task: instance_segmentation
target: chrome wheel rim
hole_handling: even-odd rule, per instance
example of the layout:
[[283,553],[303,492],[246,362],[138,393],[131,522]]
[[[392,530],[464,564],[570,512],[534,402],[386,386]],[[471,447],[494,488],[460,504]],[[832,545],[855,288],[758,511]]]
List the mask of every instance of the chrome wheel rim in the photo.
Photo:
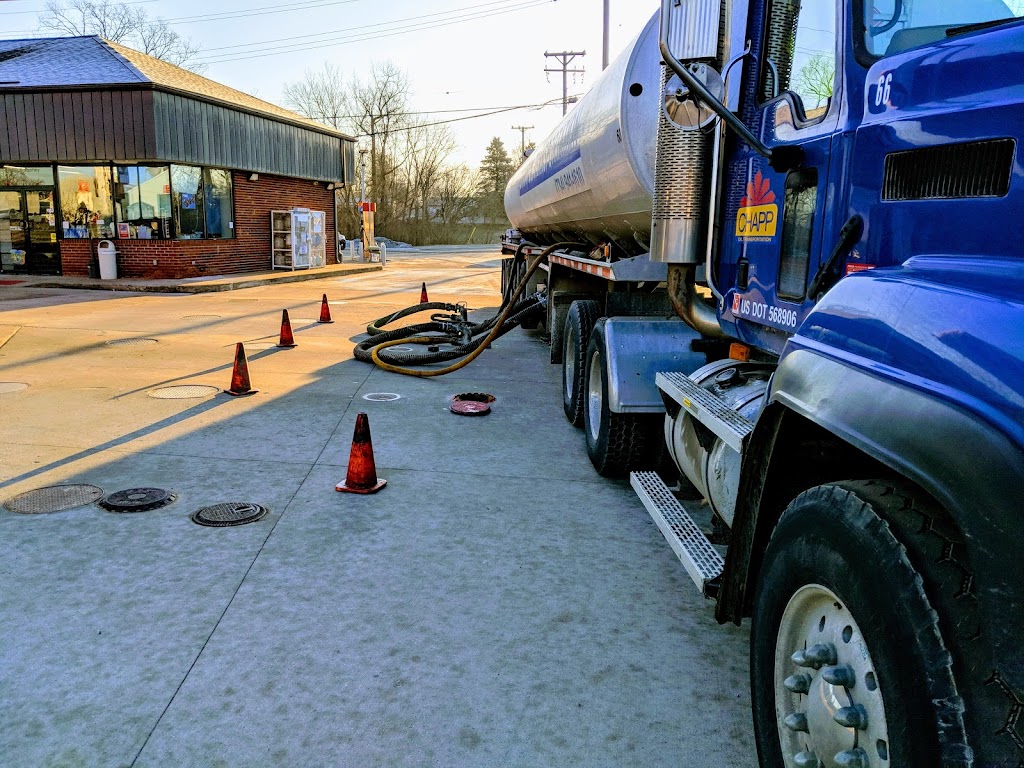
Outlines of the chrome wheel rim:
[[787,768],[881,768],[889,766],[889,740],[881,689],[867,645],[857,623],[842,601],[829,588],[816,584],[802,586],[793,596],[783,612],[776,644],[774,679],[777,724],[783,758]]
[[600,423],[603,400],[603,395],[601,382],[602,370],[601,354],[596,351],[591,358],[588,377],[588,427],[591,438],[595,442],[599,439]]

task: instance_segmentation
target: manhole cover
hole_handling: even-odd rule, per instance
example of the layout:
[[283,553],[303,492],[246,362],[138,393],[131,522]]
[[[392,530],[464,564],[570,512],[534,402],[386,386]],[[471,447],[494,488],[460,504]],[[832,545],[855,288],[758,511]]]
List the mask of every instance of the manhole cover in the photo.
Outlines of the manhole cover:
[[29,386],[25,383],[15,382],[0,382],[0,394],[4,394],[16,392],[26,389]]
[[190,320],[203,320],[220,319],[221,317],[220,315],[212,314],[199,314],[195,315],[191,315],[183,316],[183,319]]
[[241,525],[257,521],[267,515],[270,510],[262,505],[248,503],[223,503],[200,509],[191,515],[192,521],[201,525],[215,527],[221,527]]
[[291,321],[295,323],[317,323],[319,322],[318,318],[292,318]]
[[149,392],[149,396],[156,399],[197,399],[213,395],[220,392],[220,388],[204,385],[178,385],[176,386],[164,387]]
[[10,512],[21,514],[42,514],[63,511],[90,504],[102,498],[103,492],[100,488],[87,484],[74,484],[44,487],[23,493],[7,501],[3,506]]
[[412,347],[399,345],[400,346],[395,346],[387,348],[393,352],[401,352],[403,353],[416,351]]
[[110,493],[98,505],[111,512],[125,513],[140,512],[156,509],[168,505],[176,499],[176,495],[169,491],[157,488],[132,488]]
[[393,401],[400,399],[401,395],[394,393],[369,393],[363,396],[363,399],[369,401],[378,401],[382,402]]
[[140,346],[157,344],[159,340],[150,338],[127,338],[125,339],[120,339],[110,340],[104,343],[108,346]]

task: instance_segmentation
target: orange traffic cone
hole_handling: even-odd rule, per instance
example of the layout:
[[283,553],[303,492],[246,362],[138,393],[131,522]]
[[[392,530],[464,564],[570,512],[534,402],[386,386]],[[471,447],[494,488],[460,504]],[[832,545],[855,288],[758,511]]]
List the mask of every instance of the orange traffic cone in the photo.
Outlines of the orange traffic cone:
[[280,333],[280,338],[277,347],[290,348],[297,346],[294,340],[287,309],[284,309],[282,316],[282,321]]
[[255,394],[258,390],[252,389],[251,387],[246,358],[243,344],[239,341],[236,345],[236,351],[230,387],[231,388],[223,391],[234,396],[242,396]]
[[318,322],[324,324],[334,322],[331,317],[330,310],[326,294],[323,295],[320,317]]
[[345,481],[336,485],[336,491],[363,494],[375,493],[385,486],[387,481],[383,479],[377,479],[367,413],[359,413],[356,422],[348,466],[347,475]]
[[426,286],[424,281],[422,284],[421,290],[420,303],[428,303],[429,301]]

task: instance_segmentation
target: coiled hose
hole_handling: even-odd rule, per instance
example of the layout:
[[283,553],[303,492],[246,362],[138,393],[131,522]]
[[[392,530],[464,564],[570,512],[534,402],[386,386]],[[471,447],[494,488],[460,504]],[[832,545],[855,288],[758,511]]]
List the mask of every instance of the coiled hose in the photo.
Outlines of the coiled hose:
[[[417,377],[436,377],[458,370],[472,362],[493,341],[545,309],[546,299],[536,296],[519,301],[520,296],[534,273],[554,250],[578,244],[564,241],[545,248],[529,265],[524,276],[514,290],[506,290],[500,313],[483,323],[469,325],[470,338],[487,332],[486,337],[454,343],[451,331],[451,324],[433,320],[429,323],[416,324],[389,331],[382,330],[381,326],[418,312],[430,309],[442,309],[446,311],[462,311],[461,305],[433,303],[415,305],[374,321],[366,328],[371,337],[357,344],[353,352],[356,359],[372,362],[384,370]],[[449,349],[418,353],[412,352],[386,353],[389,347],[408,344],[434,344],[453,343]],[[397,364],[420,365],[450,360],[463,358],[452,365],[439,369],[416,369]],[[524,245],[517,249],[515,259],[519,261]],[[432,332],[436,335],[419,335]]]

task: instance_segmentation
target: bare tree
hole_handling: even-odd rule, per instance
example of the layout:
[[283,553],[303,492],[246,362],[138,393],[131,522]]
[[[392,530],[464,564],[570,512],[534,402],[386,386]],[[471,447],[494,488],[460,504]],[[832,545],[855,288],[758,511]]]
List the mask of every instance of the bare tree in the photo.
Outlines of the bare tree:
[[817,109],[832,96],[835,77],[835,59],[833,54],[825,52],[819,52],[810,57],[806,63],[800,68],[795,79],[795,91],[809,103],[810,99],[817,99],[812,109]]
[[377,220],[385,227],[392,216],[392,207],[394,179],[398,166],[390,152],[397,132],[408,124],[408,106],[410,95],[410,88],[407,74],[391,61],[372,63],[368,80],[353,80],[350,85],[349,94],[355,130],[370,139],[370,187],[378,205]]
[[172,64],[198,72],[206,68],[198,61],[199,47],[175,31],[161,18],[151,19],[143,8],[109,0],[48,0],[45,9],[39,16],[39,24],[42,29],[62,35],[80,36],[97,35],[112,42],[124,44]]
[[475,194],[479,181],[475,174],[465,165],[443,168],[439,176],[435,194],[437,205],[436,216],[444,224],[449,225],[458,223],[473,212],[477,204]]
[[316,120],[340,130],[350,128],[352,124],[348,93],[341,70],[329,62],[325,62],[324,66],[319,70],[307,70],[304,74],[303,79],[294,83],[287,83],[283,89],[283,97],[286,105],[311,119]]
[[172,30],[164,20],[159,18],[154,21],[141,25],[133,36],[133,40],[142,52],[172,64],[198,72],[205,70],[205,64],[198,63],[199,47],[189,39],[181,37],[178,33]]

